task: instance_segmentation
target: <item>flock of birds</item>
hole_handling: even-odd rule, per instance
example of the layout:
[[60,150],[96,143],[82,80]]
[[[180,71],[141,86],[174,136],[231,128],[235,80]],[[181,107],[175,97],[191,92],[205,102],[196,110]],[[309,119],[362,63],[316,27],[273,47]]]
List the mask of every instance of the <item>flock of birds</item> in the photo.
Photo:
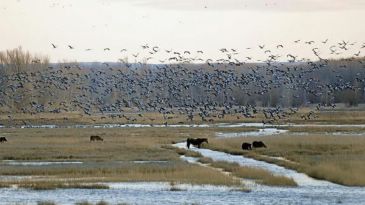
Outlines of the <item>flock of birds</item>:
[[[212,121],[216,118],[223,118],[227,115],[234,115],[238,118],[253,118],[260,112],[265,118],[264,123],[269,123],[288,118],[293,114],[297,113],[298,109],[294,104],[298,106],[307,103],[313,103],[309,99],[319,99],[324,96],[328,96],[325,103],[319,102],[315,109],[301,116],[305,120],[316,118],[315,110],[320,110],[327,106],[332,108],[336,106],[336,93],[348,90],[363,95],[365,91],[365,59],[360,56],[361,50],[365,48],[365,43],[349,58],[338,60],[329,60],[321,57],[319,49],[314,41],[305,41],[304,44],[312,46],[312,51],[317,60],[304,59],[292,54],[286,54],[287,62],[278,61],[279,56],[275,54],[264,45],[258,45],[258,49],[267,56],[265,61],[258,63],[250,63],[251,57],[247,57],[243,60],[237,59],[240,52],[236,49],[223,48],[218,50],[226,57],[216,60],[191,57],[193,53],[200,54],[204,51],[184,51],[164,50],[156,46],[142,45],[141,49],[149,53],[146,59],[152,58],[157,52],[164,52],[170,56],[157,64],[149,64],[141,62],[130,63],[125,59],[119,59],[119,63],[112,63],[108,62],[95,64],[79,63],[63,63],[47,65],[44,69],[30,69],[19,72],[12,72],[0,75],[0,108],[6,108],[10,113],[19,112],[32,114],[46,112],[58,113],[62,112],[81,111],[88,116],[99,112],[111,117],[124,118],[129,121],[135,121],[146,112],[157,112],[162,113],[167,124],[170,114],[185,114],[187,122],[199,118],[203,121]],[[337,55],[344,51],[349,51],[356,43],[341,41],[329,48],[332,55]],[[133,110],[135,117],[131,117],[124,114]],[[288,100],[285,96],[290,96],[291,102],[284,107]],[[278,97],[277,102],[272,102],[274,94]],[[282,49],[284,45],[278,44],[275,49]],[[52,48],[57,50],[58,46],[51,43]],[[67,45],[68,49],[76,49],[71,45]],[[320,44],[326,44],[329,40],[324,40]],[[40,61],[35,59],[32,63],[36,64]],[[111,48],[103,48],[106,53]],[[132,54],[136,59],[139,53]],[[127,52],[126,48],[119,51]],[[0,65],[0,72],[4,65]],[[293,43],[302,42],[298,40]],[[333,75],[333,79],[328,78]],[[280,94],[275,94],[279,90]]]

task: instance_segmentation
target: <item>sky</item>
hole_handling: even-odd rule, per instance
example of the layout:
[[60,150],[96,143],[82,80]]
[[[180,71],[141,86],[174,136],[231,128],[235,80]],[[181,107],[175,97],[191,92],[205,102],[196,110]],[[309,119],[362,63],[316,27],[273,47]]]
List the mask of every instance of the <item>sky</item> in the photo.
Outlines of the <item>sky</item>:
[[[249,56],[258,61],[266,58],[263,50],[271,49],[274,54],[281,55],[284,60],[288,53],[302,57],[309,58],[313,57],[312,47],[318,47],[322,56],[329,57],[328,47],[344,40],[355,44],[347,52],[341,52],[340,56],[351,55],[361,50],[362,57],[365,49],[360,50],[365,41],[365,27],[362,22],[365,17],[365,0],[182,0],[50,0],[0,0],[0,51],[20,46],[24,49],[32,52],[49,56],[52,62],[73,61],[116,61],[121,58],[128,57],[129,61],[138,60],[149,55],[146,50],[142,51],[141,45],[159,46],[162,51],[152,57],[151,62],[169,57],[164,50],[191,51],[191,56],[216,59],[222,57],[221,48],[234,49],[238,50],[237,58],[244,59]],[[303,42],[312,40],[316,42],[312,45],[308,45]],[[284,48],[276,49],[277,44],[283,44]],[[202,50],[205,54],[197,54],[196,50]],[[293,42],[298,39],[302,40],[297,45]],[[260,49],[257,45],[265,45],[265,49]],[[67,45],[71,45],[75,48],[71,51]],[[132,54],[140,54],[135,60]],[[320,42],[329,39],[326,45]],[[127,53],[119,51],[127,48]],[[56,45],[56,49],[52,48],[52,43]],[[111,50],[104,51],[104,47]]]

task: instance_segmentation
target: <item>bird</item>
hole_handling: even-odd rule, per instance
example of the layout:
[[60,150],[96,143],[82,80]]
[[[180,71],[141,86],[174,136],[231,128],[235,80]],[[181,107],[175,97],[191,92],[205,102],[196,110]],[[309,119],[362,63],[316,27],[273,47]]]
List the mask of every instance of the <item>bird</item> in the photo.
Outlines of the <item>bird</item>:
[[149,45],[147,44],[140,46],[144,49],[150,48],[149,47]]
[[74,47],[70,45],[68,45],[69,50],[70,49],[74,49]]
[[155,46],[151,49],[155,52],[158,52],[159,51],[159,47],[157,46]]
[[324,44],[325,44],[329,41],[328,40],[328,39],[325,40],[321,42]]
[[57,48],[57,46],[55,44],[51,43],[51,44],[53,48]]

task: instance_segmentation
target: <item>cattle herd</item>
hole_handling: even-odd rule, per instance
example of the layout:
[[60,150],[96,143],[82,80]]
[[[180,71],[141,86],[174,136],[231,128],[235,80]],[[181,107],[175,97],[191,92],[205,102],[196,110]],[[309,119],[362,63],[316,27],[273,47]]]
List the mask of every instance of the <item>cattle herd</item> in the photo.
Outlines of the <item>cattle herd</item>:
[[[252,145],[251,143],[243,142],[241,148],[242,146],[242,150],[252,150],[252,148],[267,148],[267,146],[263,143],[265,142],[259,141],[253,141]],[[187,138],[186,143],[187,143],[187,147],[189,150],[190,146],[190,145],[194,145],[198,147],[199,149],[201,146],[201,144],[205,142],[208,143],[208,139],[206,138]]]
[[252,148],[266,148],[266,145],[261,141],[253,141],[252,145],[251,143],[247,143],[247,142],[242,143],[242,146],[241,146],[243,150],[252,150]]

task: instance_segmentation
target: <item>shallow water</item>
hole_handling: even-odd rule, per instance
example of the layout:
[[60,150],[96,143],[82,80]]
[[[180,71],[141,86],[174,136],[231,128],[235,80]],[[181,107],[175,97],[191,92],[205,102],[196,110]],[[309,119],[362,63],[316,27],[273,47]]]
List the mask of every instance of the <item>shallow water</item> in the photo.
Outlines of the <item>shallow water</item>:
[[[200,153],[205,157],[209,157],[216,161],[236,162],[243,166],[255,167],[267,170],[277,175],[291,177],[299,186],[295,188],[284,188],[256,185],[252,188],[254,193],[260,193],[260,191],[273,194],[273,196],[267,196],[268,198],[264,200],[272,201],[276,202],[278,194],[274,192],[280,192],[284,198],[287,196],[287,200],[291,200],[292,203],[297,204],[317,204],[333,204],[339,202],[343,204],[365,204],[365,188],[359,187],[348,187],[321,180],[318,180],[310,177],[305,174],[273,164],[244,157],[206,149],[199,149],[192,146],[192,150]],[[177,147],[186,149],[185,143],[180,143],[173,145]],[[289,197],[291,193],[293,195]]]
[[216,135],[218,139],[227,138],[248,137],[257,137],[275,135],[280,134],[288,132],[288,130],[279,129],[275,128],[264,128],[256,131],[240,132],[217,132]]
[[43,128],[47,129],[62,128],[154,128],[152,127],[161,128],[165,127],[172,128],[204,128],[213,127],[224,128],[247,127],[267,128],[295,127],[348,127],[365,128],[365,124],[295,124],[291,123],[285,124],[275,124],[253,123],[214,123],[212,124],[170,124],[166,125],[162,124],[88,124],[82,125],[84,124],[72,125],[54,125],[50,124],[42,125],[34,125],[12,126],[0,126],[0,128],[12,128],[16,127],[25,129],[26,128]]
[[[174,187],[182,191],[170,191],[171,185],[168,183],[151,182],[151,183],[142,182],[136,183],[108,183],[110,189],[61,189],[41,191],[27,190],[29,189],[3,188],[0,189],[0,205],[23,204],[37,204],[38,201],[52,201],[58,204],[74,204],[81,201],[97,202],[103,200],[111,204],[125,203],[134,204],[160,204],[164,205],[177,204],[190,204],[194,203],[199,204],[215,205],[222,204],[242,205],[251,204],[309,204],[365,204],[365,188],[357,187],[348,187],[335,184],[325,181],[313,179],[304,174],[272,164],[243,157],[205,149],[198,149],[193,147],[191,149],[215,160],[222,160],[232,162],[236,162],[244,166],[256,167],[268,170],[277,175],[281,175],[291,177],[297,182],[299,186],[295,188],[283,187],[271,187],[260,185],[247,181],[246,184],[252,191],[248,193],[239,191],[235,191],[231,188],[219,186],[202,186],[180,185],[174,185]],[[253,133],[259,133],[253,136],[264,136],[283,133],[284,131],[259,123],[249,123],[229,124],[219,123],[221,124],[203,125],[168,125],[168,127],[261,127],[260,131],[236,133],[223,133],[222,137],[232,137],[252,136]],[[108,125],[78,125],[66,127],[67,128],[112,128],[165,127],[165,125],[141,125],[137,124],[129,125]],[[30,162],[8,161],[5,163],[12,163],[16,166],[22,166],[26,165],[37,166],[42,166],[51,165],[55,162]],[[282,128],[290,126],[297,126],[350,127],[365,127],[365,125],[282,125],[274,127]],[[0,178],[1,180],[28,179],[22,176],[8,176],[8,178]],[[136,161],[132,163],[166,163],[163,161]],[[191,163],[196,163],[197,158],[185,157],[182,159]],[[57,128],[60,126],[50,125],[43,125],[36,128]],[[185,142],[173,145],[178,147],[185,148]],[[62,163],[56,166],[68,166]],[[72,162],[76,164],[79,162]]]
[[25,161],[7,160],[3,160],[2,163],[6,165],[23,166],[41,166],[56,165],[60,165],[77,164],[81,164],[84,162],[74,161],[60,161],[54,162],[56,161],[51,162],[43,161]]
[[38,201],[52,201],[61,204],[73,204],[82,201],[97,202],[103,200],[111,204],[114,204],[126,202],[133,204],[178,204],[186,202],[189,203],[198,203],[202,204],[208,201],[213,202],[209,204],[216,204],[223,203],[223,200],[228,198],[227,194],[232,196],[232,203],[239,204],[239,193],[230,192],[228,187],[205,186],[177,185],[173,186],[183,191],[170,191],[171,185],[168,183],[145,183],[108,183],[109,189],[96,190],[78,189],[63,189],[40,191],[35,191],[31,190],[10,188],[11,189],[0,189],[0,204],[14,204],[18,203],[25,204],[37,204]]
[[[248,193],[239,191],[236,191],[232,188],[221,186],[195,186],[183,184],[181,185],[172,185],[180,191],[170,191],[171,186],[169,183],[153,182],[149,183],[145,182],[129,183],[106,183],[111,189],[61,189],[41,191],[36,191],[27,189],[5,188],[0,189],[0,204],[37,204],[38,201],[52,201],[58,204],[72,204],[82,201],[97,202],[103,200],[111,204],[116,204],[125,202],[132,204],[160,204],[164,205],[177,204],[190,204],[194,203],[199,204],[215,205],[222,204],[242,205],[251,204],[302,204],[306,205],[317,204],[365,204],[365,188],[353,187],[347,187],[311,178],[304,174],[275,165],[243,157],[205,149],[198,149],[193,147],[192,150],[200,152],[204,156],[213,158],[215,160],[220,160],[236,162],[242,165],[262,168],[270,171],[278,175],[282,175],[292,177],[300,186],[295,188],[281,187],[270,187],[248,182],[246,184],[252,191]],[[196,163],[197,158],[187,157],[183,157],[185,161]],[[185,142],[173,145],[178,147],[185,148]]]

